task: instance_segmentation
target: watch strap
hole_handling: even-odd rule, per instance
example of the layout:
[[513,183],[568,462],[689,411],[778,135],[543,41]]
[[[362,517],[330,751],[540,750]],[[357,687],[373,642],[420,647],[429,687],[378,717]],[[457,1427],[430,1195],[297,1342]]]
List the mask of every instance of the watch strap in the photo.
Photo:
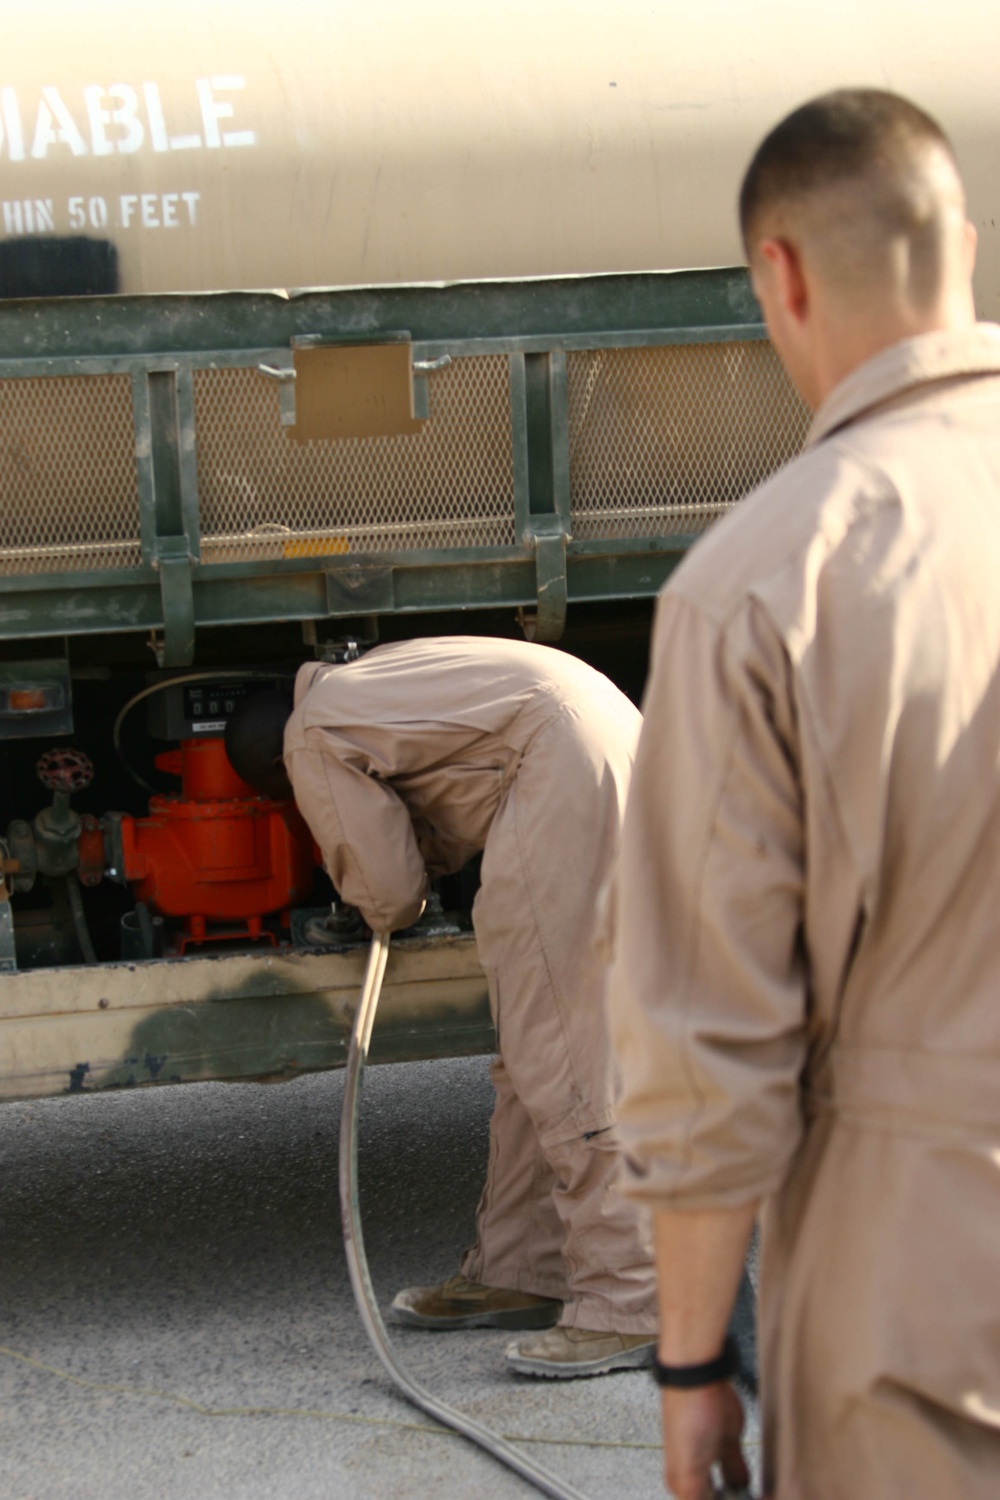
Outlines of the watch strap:
[[656,1382],[660,1387],[687,1390],[698,1388],[729,1379],[740,1371],[739,1352],[734,1339],[730,1336],[726,1339],[722,1352],[715,1359],[698,1364],[680,1365],[665,1365],[655,1358],[652,1368]]

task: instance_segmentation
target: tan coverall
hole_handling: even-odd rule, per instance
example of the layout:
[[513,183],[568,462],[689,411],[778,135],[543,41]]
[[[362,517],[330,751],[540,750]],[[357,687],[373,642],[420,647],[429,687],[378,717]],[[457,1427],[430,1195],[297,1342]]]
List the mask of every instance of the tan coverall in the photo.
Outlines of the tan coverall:
[[816,416],[808,449],[699,543],[660,598],[643,727],[623,839],[612,1023],[625,1083],[619,1118],[630,1193],[656,1209],[711,1209],[765,1198],[760,1289],[765,1475],[780,1500],[995,1500],[1000,1493],[1000,329],[984,324],[967,332],[929,335],[893,346],[843,380]]
[[478,1213],[478,1242],[461,1264],[470,1280],[565,1300],[564,1325],[639,1334],[655,1330],[655,1281],[645,1215],[615,1192],[614,1078],[604,1002],[604,973],[592,940],[597,893],[614,860],[641,716],[605,677],[563,652],[522,642],[455,637],[386,645],[346,665],[307,664],[297,673],[295,709],[285,731],[285,762],[298,801],[342,900],[358,908],[373,929],[403,929],[419,916],[431,876],[457,871],[479,849],[485,852],[473,919],[499,1040],[488,1176]]

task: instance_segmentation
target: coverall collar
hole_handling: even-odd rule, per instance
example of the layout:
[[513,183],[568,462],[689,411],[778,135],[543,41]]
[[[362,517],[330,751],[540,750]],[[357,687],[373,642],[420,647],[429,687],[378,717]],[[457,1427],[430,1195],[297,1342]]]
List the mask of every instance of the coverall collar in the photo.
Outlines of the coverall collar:
[[990,323],[979,323],[968,329],[932,332],[895,343],[855,369],[836,386],[816,413],[808,435],[806,447],[812,446],[870,410],[917,387],[937,381],[968,375],[1000,374],[1000,326]]

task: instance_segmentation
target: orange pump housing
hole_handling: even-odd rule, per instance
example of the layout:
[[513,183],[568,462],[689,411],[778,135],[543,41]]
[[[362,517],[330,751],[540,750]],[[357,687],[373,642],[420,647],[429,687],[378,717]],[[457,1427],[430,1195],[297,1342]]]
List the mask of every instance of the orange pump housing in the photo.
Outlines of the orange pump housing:
[[[153,795],[147,818],[122,818],[121,832],[125,879],[134,885],[136,898],[164,916],[186,919],[189,942],[231,935],[261,936],[263,916],[282,911],[309,895],[316,854],[310,831],[293,803],[261,797],[232,770],[221,738],[183,740],[179,750],[165,752],[156,758],[158,768],[181,776],[181,794]],[[234,932],[209,932],[209,923],[240,923]]]

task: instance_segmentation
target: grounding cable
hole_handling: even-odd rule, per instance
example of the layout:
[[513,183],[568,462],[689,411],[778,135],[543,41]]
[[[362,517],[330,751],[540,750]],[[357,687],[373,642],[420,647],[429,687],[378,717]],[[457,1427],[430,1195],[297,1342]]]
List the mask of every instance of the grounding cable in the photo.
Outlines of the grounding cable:
[[[538,1464],[522,1456],[505,1438],[440,1401],[413,1380],[398,1362],[376,1302],[364,1247],[357,1178],[357,1148],[362,1078],[388,956],[388,934],[374,934],[350,1041],[341,1116],[339,1156],[339,1181],[345,1251],[352,1287],[363,1325],[380,1360],[394,1384],[409,1402],[446,1428],[476,1444],[552,1500],[587,1500],[586,1496]],[[205,1417],[277,1416],[322,1419],[368,1426],[386,1426],[430,1434],[440,1432],[440,1428],[357,1414],[304,1408],[285,1408],[260,1405],[216,1408],[173,1392],[81,1378],[2,1344],[0,1355],[84,1389],[171,1402]],[[652,1443],[517,1434],[516,1442],[570,1447],[655,1450],[661,1445]],[[713,1500],[752,1500],[747,1490],[738,1495],[713,1481]]]
[[362,1078],[389,951],[389,934],[374,933],[350,1042],[342,1106],[339,1151],[339,1175],[343,1233],[348,1269],[359,1312],[372,1345],[394,1384],[412,1404],[486,1451],[553,1500],[587,1500],[581,1493],[544,1468],[523,1456],[496,1433],[440,1401],[415,1382],[400,1365],[391,1344],[372,1287],[363,1241],[357,1179],[357,1141]]

